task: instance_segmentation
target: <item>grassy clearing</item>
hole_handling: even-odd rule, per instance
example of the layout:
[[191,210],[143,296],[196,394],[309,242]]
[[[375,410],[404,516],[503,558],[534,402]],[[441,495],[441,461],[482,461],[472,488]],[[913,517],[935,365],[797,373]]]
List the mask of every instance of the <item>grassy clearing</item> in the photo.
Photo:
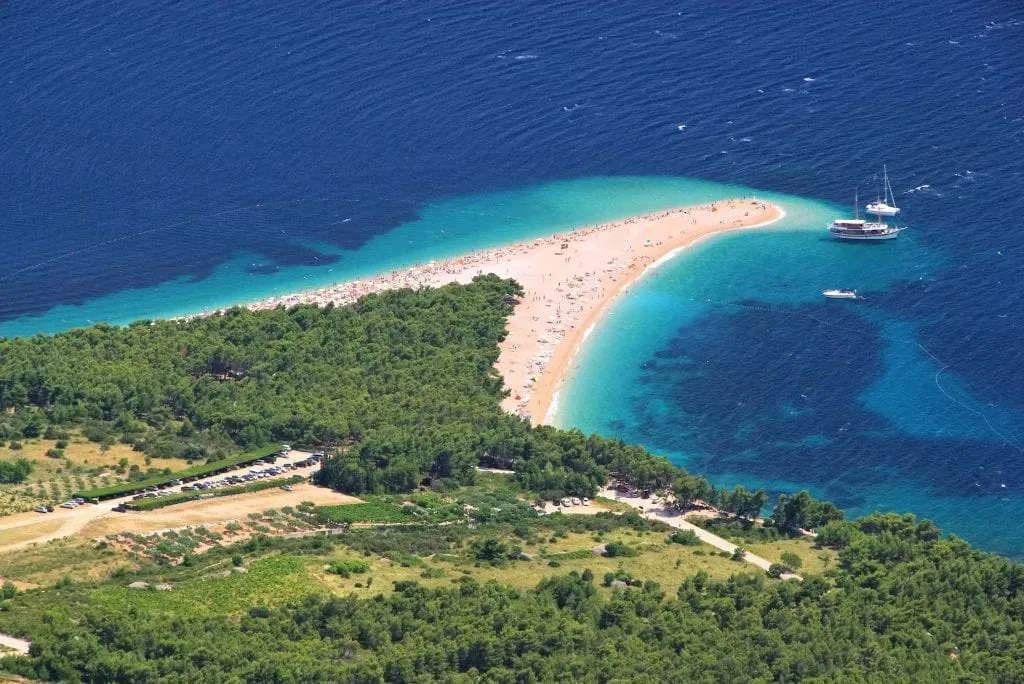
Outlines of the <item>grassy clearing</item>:
[[415,522],[417,518],[412,512],[412,507],[408,508],[389,502],[376,501],[371,502],[343,505],[317,507],[317,513],[327,521],[335,523],[361,523],[365,522],[380,523]]
[[48,519],[41,517],[39,522],[27,525],[0,530],[0,547],[16,544],[38,537],[44,536],[55,532],[67,522],[66,518],[52,519]]
[[[151,589],[131,589],[126,586],[104,586],[91,593],[90,602],[116,609],[132,608],[149,612],[168,612],[180,615],[207,615],[238,614],[255,605],[277,606],[311,593],[325,593],[323,586],[312,580],[313,576],[307,569],[309,559],[292,556],[274,555],[257,560],[248,565],[244,573],[200,578],[178,583],[171,582],[174,590],[162,591]],[[152,583],[159,583],[159,579],[147,579]]]
[[[64,450],[65,457],[76,465],[89,468],[106,467],[117,467],[124,458],[128,467],[136,465],[143,469],[150,467],[181,469],[188,467],[187,460],[179,458],[162,458],[154,459],[147,465],[145,455],[133,450],[131,446],[119,443],[111,445],[108,451],[102,451],[100,445],[89,441],[79,435],[72,433]],[[56,447],[56,440],[36,439],[22,441],[23,446],[21,450],[12,451],[7,445],[0,447],[0,459],[9,459],[21,457],[28,458],[36,463],[36,469],[30,479],[49,479],[60,469],[65,466],[61,459],[55,459],[45,455],[48,450]]]
[[50,501],[49,497],[42,497],[33,489],[23,486],[16,485],[0,488],[0,516],[30,511],[37,506]]
[[0,445],[0,460],[25,458],[33,462],[35,468],[24,483],[0,486],[0,516],[27,511],[42,503],[57,504],[72,497],[75,491],[111,486],[124,480],[129,468],[134,466],[144,471],[150,468],[167,468],[178,469],[188,467],[187,461],[179,458],[154,459],[148,464],[144,455],[123,444],[113,444],[106,453],[97,445],[72,432],[63,450],[64,458],[54,458],[46,455],[48,450],[57,448],[57,441],[44,439],[22,440],[22,449],[11,450],[7,441]]
[[745,549],[772,562],[781,563],[781,557],[783,553],[793,553],[801,558],[802,566],[796,572],[805,574],[820,573],[827,569],[836,565],[838,554],[833,550],[814,547],[812,538],[798,538],[762,543],[743,544]]
[[116,567],[132,564],[124,556],[109,549],[99,549],[93,542],[72,538],[54,540],[45,544],[0,555],[0,576],[41,585],[52,585],[66,575],[76,581],[99,579],[105,577]]
[[[478,565],[463,557],[437,557],[407,561],[405,568],[400,562],[387,558],[387,554],[366,556],[348,548],[339,548],[329,556],[330,560],[364,560],[370,562],[371,568],[367,574],[344,578],[324,572],[322,559],[310,564],[309,571],[317,577],[317,582],[337,593],[355,592],[362,596],[391,593],[395,581],[413,580],[430,587],[448,586],[465,575],[484,583],[491,580],[529,590],[543,579],[552,575],[591,569],[599,583],[605,573],[623,568],[638,578],[657,581],[667,592],[673,592],[684,579],[702,570],[716,578],[723,579],[733,574],[750,570],[749,566],[712,554],[711,546],[686,547],[676,544],[666,545],[660,532],[641,535],[627,530],[604,535],[602,542],[594,540],[594,535],[573,533],[556,541],[523,547],[524,552],[535,556],[532,560],[511,561],[498,566]],[[640,555],[629,558],[608,558],[595,555],[592,550],[598,543],[620,541],[641,549]],[[510,535],[502,539],[510,544],[523,543]],[[558,568],[548,564],[554,554],[558,557]],[[565,559],[567,555],[583,557]]]
[[593,498],[592,503],[597,504],[606,510],[617,512],[626,512],[634,510],[633,507],[626,503],[603,497],[597,497]]

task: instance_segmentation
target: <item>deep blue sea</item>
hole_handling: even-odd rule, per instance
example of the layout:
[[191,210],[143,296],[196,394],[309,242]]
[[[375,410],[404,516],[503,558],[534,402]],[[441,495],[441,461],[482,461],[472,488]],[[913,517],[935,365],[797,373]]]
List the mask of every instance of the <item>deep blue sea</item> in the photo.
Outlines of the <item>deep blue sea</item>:
[[[723,484],[742,482],[778,491],[806,487],[857,514],[878,508],[924,514],[983,548],[1024,559],[1024,359],[1022,355],[1024,271],[1024,10],[1008,2],[640,2],[363,2],[127,3],[105,0],[11,1],[0,8],[0,336],[51,332],[102,320],[116,322],[193,312],[640,211],[755,191],[784,204],[788,218],[772,231],[730,235],[700,244],[637,285],[591,335],[560,398],[557,422],[636,440]],[[890,245],[844,245],[826,240],[824,222],[851,211],[854,190],[870,200],[886,163],[909,230]],[[819,292],[827,287],[856,287],[866,298],[855,302],[824,301]]]

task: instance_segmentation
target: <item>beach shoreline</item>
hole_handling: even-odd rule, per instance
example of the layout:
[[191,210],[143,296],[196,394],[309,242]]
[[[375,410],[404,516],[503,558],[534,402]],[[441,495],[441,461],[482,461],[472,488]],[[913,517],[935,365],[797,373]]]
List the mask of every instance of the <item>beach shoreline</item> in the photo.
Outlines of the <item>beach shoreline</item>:
[[663,251],[650,263],[623,281],[618,289],[610,293],[597,305],[584,322],[581,332],[571,342],[567,339],[563,353],[566,361],[558,373],[552,373],[553,386],[548,392],[537,393],[534,408],[542,417],[541,424],[551,424],[557,414],[560,393],[569,377],[573,362],[587,339],[618,298],[626,293],[636,283],[674,259],[687,249],[712,236],[727,232],[765,227],[775,223],[785,217],[785,211],[776,205],[759,203],[768,207],[772,215],[757,223],[745,223],[694,234],[689,240]]
[[579,228],[549,236],[472,252],[460,257],[429,262],[323,288],[259,300],[241,305],[254,310],[302,304],[347,305],[370,293],[406,288],[439,287],[453,282],[468,283],[477,275],[490,274],[515,279],[526,292],[508,320],[508,334],[501,344],[496,368],[502,375],[510,395],[501,402],[506,411],[539,423],[550,421],[557,406],[557,397],[583,342],[613,302],[635,282],[677,256],[679,252],[705,238],[729,231],[751,229],[775,223],[785,215],[779,206],[755,199],[736,198],[660,211]]

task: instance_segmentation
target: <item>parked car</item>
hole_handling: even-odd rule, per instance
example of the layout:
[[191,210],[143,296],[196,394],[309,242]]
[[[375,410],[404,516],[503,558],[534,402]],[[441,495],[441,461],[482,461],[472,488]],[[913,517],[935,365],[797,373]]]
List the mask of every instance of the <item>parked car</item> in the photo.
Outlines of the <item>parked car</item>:
[[568,498],[562,498],[561,501],[561,505],[564,507],[569,507],[572,505],[570,499]]
[[174,479],[176,480],[172,480],[169,484],[171,486],[178,486],[184,483],[179,479]]
[[589,506],[590,502],[589,498],[583,496],[582,501],[582,505],[585,506]]
[[573,505],[581,505],[581,500],[577,497],[572,497],[571,500]]
[[284,491],[289,492],[293,491],[293,487],[290,485],[285,484],[280,486],[280,488]]
[[112,507],[112,509],[111,510],[115,512],[125,512],[129,509],[125,506],[126,505],[122,503]]
[[34,508],[34,511],[38,513],[45,513],[52,512],[52,507],[45,505],[41,505]]
[[62,509],[63,508],[72,509],[77,508],[78,504],[77,504],[72,501],[68,501],[61,504]]
[[85,499],[80,497],[77,497],[72,499],[73,502],[79,505],[81,505],[85,503]]

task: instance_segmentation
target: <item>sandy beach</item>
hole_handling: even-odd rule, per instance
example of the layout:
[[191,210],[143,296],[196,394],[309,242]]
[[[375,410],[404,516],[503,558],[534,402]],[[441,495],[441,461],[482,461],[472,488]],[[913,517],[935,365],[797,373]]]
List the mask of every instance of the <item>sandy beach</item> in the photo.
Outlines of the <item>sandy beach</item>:
[[468,283],[477,274],[491,273],[518,281],[526,293],[509,320],[509,334],[502,344],[497,366],[511,394],[503,401],[503,409],[539,423],[546,421],[561,385],[585,336],[613,300],[646,271],[670,258],[678,251],[707,236],[726,231],[763,226],[778,220],[784,213],[777,206],[754,199],[736,199],[636,216],[604,224],[585,226],[569,232],[472,253],[462,257],[428,263],[330,287],[262,300],[246,305],[253,310],[304,303],[345,305],[369,293],[401,288],[437,287],[452,282]]

